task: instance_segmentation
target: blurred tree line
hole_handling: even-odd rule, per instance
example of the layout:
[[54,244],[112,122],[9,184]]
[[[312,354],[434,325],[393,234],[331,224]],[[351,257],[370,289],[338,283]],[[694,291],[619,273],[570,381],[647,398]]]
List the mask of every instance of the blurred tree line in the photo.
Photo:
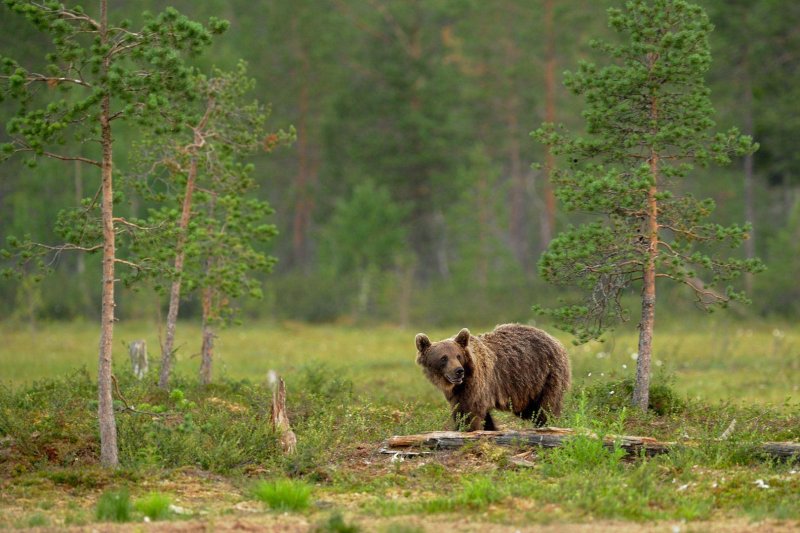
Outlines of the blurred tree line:
[[[532,303],[547,303],[559,296],[536,275],[536,261],[556,231],[580,215],[563,213],[554,201],[548,177],[556,160],[528,136],[542,121],[562,122],[574,128],[581,126],[579,102],[562,87],[562,73],[584,59],[599,60],[587,44],[591,37],[615,38],[606,26],[605,9],[620,2],[557,0],[475,2],[467,0],[306,0],[258,2],[207,0],[111,2],[111,12],[138,21],[144,10],[159,11],[169,4],[193,18],[221,17],[231,22],[231,30],[196,65],[230,69],[244,58],[257,84],[252,96],[272,104],[271,124],[276,128],[296,127],[297,141],[290,147],[251,156],[259,195],[276,209],[273,221],[281,233],[261,250],[279,259],[273,273],[264,278],[264,300],[244,303],[247,315],[313,321],[368,319],[399,323],[499,322],[528,319]],[[755,313],[794,315],[800,314],[800,206],[798,196],[800,118],[793,100],[800,87],[800,4],[786,0],[701,0],[717,30],[712,34],[713,67],[708,80],[721,127],[737,125],[760,142],[761,150],[723,169],[710,169],[688,188],[699,196],[715,198],[720,224],[749,220],[755,227],[749,247],[739,253],[764,258],[769,272],[743,282],[752,285]],[[58,211],[96,193],[100,174],[43,160],[34,170],[15,159],[0,166],[0,236],[29,234],[40,242],[53,241]],[[100,257],[59,256],[55,274],[40,283],[0,281],[0,317],[28,320],[97,315]],[[48,41],[13,16],[0,19],[0,49],[32,63],[45,55]],[[120,295],[119,317],[150,317],[165,310],[166,299],[146,289]],[[130,174],[137,165],[134,144],[141,134],[133,128],[117,130],[117,172]],[[131,191],[117,209],[128,217],[143,215],[152,201]],[[201,301],[187,299],[180,315],[200,316]],[[9,103],[0,103],[4,122],[13,113]]]

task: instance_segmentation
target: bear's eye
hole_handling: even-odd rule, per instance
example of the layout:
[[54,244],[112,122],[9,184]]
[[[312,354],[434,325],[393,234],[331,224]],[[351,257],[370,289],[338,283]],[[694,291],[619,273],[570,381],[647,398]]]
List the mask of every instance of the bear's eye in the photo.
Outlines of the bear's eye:
[[440,361],[443,365],[444,364],[447,362],[447,358],[448,357],[445,356],[441,357]]

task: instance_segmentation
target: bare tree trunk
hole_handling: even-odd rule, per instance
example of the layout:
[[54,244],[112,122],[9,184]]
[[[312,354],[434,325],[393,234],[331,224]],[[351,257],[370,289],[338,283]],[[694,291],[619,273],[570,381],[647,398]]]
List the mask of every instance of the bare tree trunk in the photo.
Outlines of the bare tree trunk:
[[[199,377],[201,384],[206,385],[211,382],[211,376],[213,359],[214,335],[212,327],[216,317],[216,304],[215,300],[216,296],[214,287],[206,285],[203,289],[202,294],[202,331],[201,364],[199,373]],[[211,270],[214,265],[214,261],[211,257],[207,257],[205,264],[205,277],[208,278]],[[212,197],[208,208],[209,212],[209,220],[213,218],[216,201],[216,195]]]
[[185,256],[185,246],[188,228],[191,217],[191,208],[193,196],[195,190],[198,170],[198,159],[197,150],[205,144],[205,129],[209,118],[215,106],[215,98],[209,98],[204,115],[194,129],[193,144],[187,148],[191,155],[179,227],[179,231],[176,244],[176,253],[174,263],[176,278],[171,285],[169,305],[167,317],[165,340],[162,346],[162,355],[159,379],[159,388],[168,389],[172,368],[174,339],[180,301],[181,285]]
[[202,321],[202,333],[201,364],[199,374],[200,384],[207,385],[211,383],[214,341],[215,336],[212,327],[212,312],[213,288],[209,287],[203,288],[202,305],[203,314]]
[[[647,255],[643,273],[642,310],[639,337],[636,379],[633,395],[633,405],[643,411],[647,410],[649,402],[650,366],[654,325],[656,294],[656,277],[655,266],[658,249],[659,226],[658,221],[658,207],[656,198],[657,192],[659,156],[652,146],[649,162],[652,179],[652,184],[648,191],[647,204]],[[651,101],[650,116],[654,124],[658,122],[658,100],[654,97]],[[657,58],[650,56],[651,67]]]
[[[553,123],[556,119],[556,63],[554,17],[554,0],[544,0],[545,50],[545,122]],[[552,184],[552,176],[555,165],[555,159],[550,148],[545,147],[545,163],[543,168],[542,187],[545,208],[541,215],[540,234],[541,239],[540,250],[546,249],[553,237],[555,231],[556,205]]]
[[479,249],[478,253],[477,270],[478,283],[481,290],[485,291],[487,287],[489,274],[489,230],[490,208],[487,198],[491,198],[488,185],[486,172],[481,172],[478,178],[478,204],[477,208],[479,225],[478,230],[478,243]]
[[[744,190],[745,220],[753,225],[753,229],[744,244],[746,258],[751,259],[756,257],[755,244],[755,221],[754,178],[754,164],[753,152],[748,152],[744,158]],[[753,96],[749,65],[749,59],[746,51],[744,64],[741,74],[744,87],[743,101],[744,123],[744,134],[753,136]],[[749,294],[752,290],[753,274],[747,271],[744,277],[745,289]]]
[[179,231],[176,244],[176,253],[174,263],[176,277],[171,286],[168,312],[167,317],[165,339],[163,344],[159,380],[159,388],[168,389],[172,368],[175,331],[179,308],[182,276],[185,254],[184,249],[189,221],[191,216],[191,204],[197,176],[197,158],[194,154],[191,160],[179,224]]
[[[115,310],[114,286],[115,282],[115,238],[113,214],[112,147],[112,134],[110,120],[110,95],[106,94],[102,97],[100,118],[101,126],[102,161],[101,212],[104,244],[102,266],[103,275],[102,285],[101,330],[98,371],[98,411],[101,451],[101,465],[108,467],[118,467],[118,451],[116,427],[112,395],[112,353]],[[106,45],[108,40],[107,27],[107,0],[101,0],[101,22],[100,35],[102,44]],[[110,61],[107,55],[102,66],[103,72],[108,73]]]

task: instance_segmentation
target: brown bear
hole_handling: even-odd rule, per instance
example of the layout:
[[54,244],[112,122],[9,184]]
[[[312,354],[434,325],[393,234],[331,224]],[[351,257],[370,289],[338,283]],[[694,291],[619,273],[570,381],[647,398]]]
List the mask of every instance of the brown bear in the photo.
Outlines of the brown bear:
[[482,429],[494,431],[497,427],[490,414],[491,408],[511,411],[521,418],[533,420],[536,425],[543,425],[549,416],[558,416],[561,412],[563,396],[570,386],[571,376],[570,364],[566,351],[559,341],[540,329],[520,324],[498,325],[493,331],[473,337],[468,329],[462,329],[455,337],[432,343],[426,335],[421,333],[416,336],[417,363],[422,366],[428,379],[443,392],[453,409],[453,416],[457,426],[463,423],[471,431]]

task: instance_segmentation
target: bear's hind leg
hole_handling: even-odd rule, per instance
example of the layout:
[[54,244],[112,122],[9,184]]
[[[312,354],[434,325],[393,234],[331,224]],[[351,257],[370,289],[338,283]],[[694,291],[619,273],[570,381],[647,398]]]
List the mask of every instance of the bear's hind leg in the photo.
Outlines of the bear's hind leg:
[[540,427],[546,424],[546,415],[542,410],[540,401],[540,397],[529,402],[519,415],[523,420],[532,420],[535,426]]
[[487,412],[486,417],[485,415],[483,429],[486,431],[496,431],[497,427],[491,415],[491,413]]

